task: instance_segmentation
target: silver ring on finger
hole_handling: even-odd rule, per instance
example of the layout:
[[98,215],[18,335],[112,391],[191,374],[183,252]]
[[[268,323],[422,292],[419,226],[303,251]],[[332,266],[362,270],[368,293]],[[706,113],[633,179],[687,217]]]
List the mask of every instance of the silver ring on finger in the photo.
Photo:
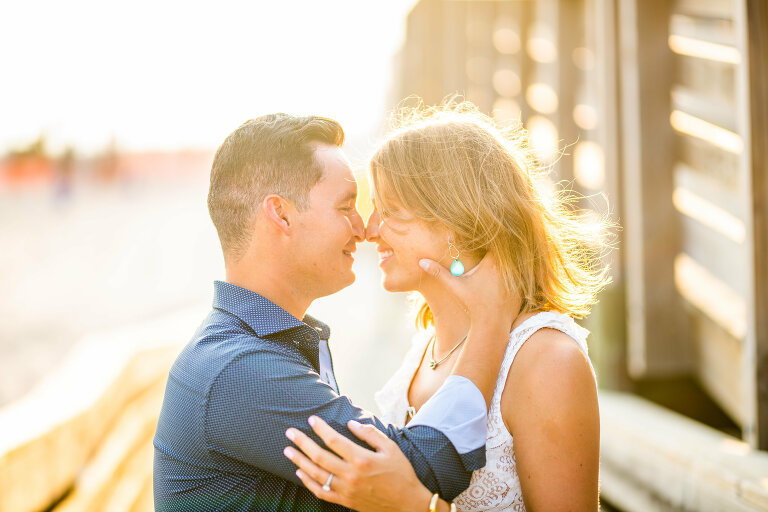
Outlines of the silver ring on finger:
[[330,486],[334,476],[331,472],[331,474],[329,474],[328,478],[322,488],[324,491],[328,492],[332,491]]

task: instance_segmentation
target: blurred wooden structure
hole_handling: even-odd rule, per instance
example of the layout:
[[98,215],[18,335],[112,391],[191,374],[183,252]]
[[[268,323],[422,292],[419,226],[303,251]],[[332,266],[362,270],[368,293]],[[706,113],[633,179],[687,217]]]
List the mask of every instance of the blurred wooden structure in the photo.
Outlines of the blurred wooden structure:
[[57,512],[112,511],[148,512],[154,509],[152,494],[152,442],[169,369],[184,342],[182,333],[194,324],[204,310],[196,308],[115,333],[95,336],[84,340],[53,373],[22,399],[3,408],[0,415],[0,510],[18,512],[49,510]]
[[603,455],[601,465],[601,499],[624,510],[651,511],[717,511],[742,512],[768,509],[768,492],[764,481],[768,470],[768,453],[753,450],[745,443],[679,414],[628,393],[619,393],[603,390],[601,394],[601,449]]
[[[589,197],[582,205],[600,215],[610,213],[620,224],[618,250],[609,256],[614,281],[588,325],[593,332],[590,347],[602,387],[633,392],[647,383],[688,379],[728,417],[751,451],[768,449],[768,2],[756,0],[420,0],[409,15],[393,99],[417,95],[430,105],[458,92],[503,124],[522,122],[540,162],[551,167],[553,177]],[[644,457],[651,468],[657,455],[651,448]],[[768,495],[768,469],[759,487]],[[677,397],[677,403],[698,399],[695,395]],[[604,414],[610,415],[613,402],[604,404]]]

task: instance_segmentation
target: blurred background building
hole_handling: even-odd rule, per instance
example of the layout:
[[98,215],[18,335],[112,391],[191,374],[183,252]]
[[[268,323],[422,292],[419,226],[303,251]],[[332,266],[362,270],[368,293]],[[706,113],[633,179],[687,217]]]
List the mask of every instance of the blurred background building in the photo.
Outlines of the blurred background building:
[[[208,29],[207,14],[190,11],[179,38],[192,46],[188,53],[151,36],[172,25],[174,10],[166,5],[153,22],[139,11],[125,14],[149,31],[147,62],[125,74],[106,57],[101,76],[120,77],[109,85],[134,90],[142,73],[154,73],[162,99],[152,110],[143,110],[137,98],[91,121],[123,120],[127,124],[95,132],[98,142],[70,140],[60,132],[16,128],[29,136],[11,139],[0,165],[0,344],[0,485],[0,510],[42,510],[65,496],[54,510],[150,510],[151,436],[167,365],[193,330],[210,299],[210,281],[221,275],[221,257],[205,207],[206,181],[213,149],[243,119],[278,109],[338,116],[349,133],[347,151],[359,171],[384,128],[386,110],[419,97],[428,106],[458,93],[505,126],[526,128],[534,154],[558,184],[585,196],[579,207],[618,222],[614,250],[607,257],[614,280],[585,324],[592,332],[589,343],[601,390],[602,442],[601,490],[606,510],[768,510],[768,60],[768,5],[762,0],[405,0],[398,2],[285,2],[286,7],[224,5],[230,27],[220,33],[226,44],[197,38]],[[356,264],[357,284],[313,306],[313,313],[331,323],[339,385],[359,403],[373,409],[372,394],[396,368],[412,334],[405,297],[380,291],[375,253],[363,243]],[[220,64],[223,87],[217,75],[197,90],[193,85]],[[76,370],[85,364],[100,368],[85,376]],[[118,46],[117,55],[128,55],[134,46]],[[164,69],[169,58],[179,69]]]

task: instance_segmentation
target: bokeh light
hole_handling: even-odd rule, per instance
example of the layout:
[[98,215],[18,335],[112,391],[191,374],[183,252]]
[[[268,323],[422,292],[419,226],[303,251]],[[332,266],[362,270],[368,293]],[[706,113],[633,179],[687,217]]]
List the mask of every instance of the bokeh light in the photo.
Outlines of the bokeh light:
[[530,144],[536,157],[545,164],[553,161],[558,152],[559,139],[558,138],[558,131],[553,122],[543,116],[536,115],[529,118],[526,125]]
[[578,184],[588,190],[593,191],[599,190],[603,188],[605,180],[605,161],[603,149],[600,145],[592,141],[583,141],[576,144],[573,154],[574,162],[574,176]]
[[538,112],[545,114],[550,114],[557,111],[559,102],[557,93],[552,86],[546,83],[534,83],[529,86],[526,91],[526,99],[529,105]]

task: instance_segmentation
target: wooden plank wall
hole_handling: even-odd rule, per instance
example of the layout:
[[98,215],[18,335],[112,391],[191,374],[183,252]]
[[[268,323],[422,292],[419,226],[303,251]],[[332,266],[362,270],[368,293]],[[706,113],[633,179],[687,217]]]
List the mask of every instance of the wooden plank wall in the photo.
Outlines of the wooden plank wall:
[[697,346],[697,374],[700,381],[726,412],[742,427],[745,439],[755,447],[768,448],[766,421],[766,375],[765,236],[765,161],[766,127],[764,74],[766,58],[765,30],[767,17],[764,3],[744,0],[736,2],[719,1],[697,2],[680,0],[671,19],[670,47],[679,58],[678,79],[672,92],[673,106],[670,121],[679,137],[678,163],[675,169],[675,205],[684,221],[684,251],[676,259],[676,281],[679,290],[690,306],[689,313]]
[[672,201],[673,184],[672,177],[674,140],[669,125],[669,94],[674,72],[672,56],[666,43],[670,4],[667,0],[622,0],[619,5],[621,109],[623,201],[621,222],[623,226],[622,247],[626,263],[628,366],[631,375],[636,378],[676,375],[688,372],[692,363],[680,300],[674,286],[674,256],[679,252],[680,228]]
[[[744,436],[754,447],[766,447],[763,430],[768,402],[768,353],[764,323],[766,285],[765,156],[758,151],[768,146],[763,109],[765,90],[765,3],[722,0],[598,0],[576,1],[540,0],[533,2],[521,78],[526,87],[521,110],[529,115],[524,120],[534,139],[540,116],[551,122],[560,148],[572,145],[564,158],[555,164],[556,178],[570,180],[581,193],[606,193],[621,216],[621,255],[614,256],[615,278],[625,287],[627,352],[616,350],[604,360],[618,362],[625,356],[629,374],[636,379],[693,375],[721,408],[744,430]],[[550,109],[535,88],[554,91],[556,109]],[[573,65],[584,52],[599,65],[577,69]],[[549,60],[541,44],[542,38],[555,44],[557,60]],[[587,169],[599,157],[603,174]],[[597,125],[589,126],[590,113],[596,113]],[[745,13],[739,18],[739,4]]]
[[[596,124],[594,128],[594,142],[602,152],[602,189],[605,199],[597,213],[618,220],[623,202],[622,150],[619,74],[619,53],[618,7],[616,0],[588,0],[586,6],[586,47],[594,50],[594,66],[585,70],[587,89],[591,95],[591,104],[595,110]],[[602,293],[601,303],[596,306],[588,319],[587,327],[595,332],[590,347],[590,354],[599,372],[601,386],[613,389],[631,389],[631,383],[627,371],[626,318],[626,271],[624,250],[613,250],[606,257],[613,283]]]
[[[599,216],[611,212],[620,223],[619,250],[608,257],[616,284],[605,296],[611,301],[597,312],[613,340],[597,343],[601,370],[623,366],[634,380],[692,375],[739,427],[753,446],[768,448],[768,247],[766,155],[766,82],[768,19],[765,0],[493,0],[453,1],[421,0],[412,13],[411,25],[421,19],[422,31],[409,29],[407,43],[423,63],[431,62],[427,73],[410,58],[406,74],[422,75],[406,93],[421,94],[429,104],[457,91],[505,124],[521,120],[528,132],[533,150],[554,179],[590,197],[582,206]],[[618,369],[603,382],[620,387],[625,374]],[[442,30],[436,44],[423,39]],[[434,71],[436,79],[423,78]]]
[[743,346],[747,328],[746,295],[748,284],[746,235],[745,226],[749,215],[745,208],[744,173],[740,171],[739,160],[744,146],[737,127],[737,106],[739,97],[736,85],[741,58],[735,42],[740,28],[734,21],[734,10],[731,2],[723,1],[694,2],[683,0],[676,3],[669,19],[668,45],[674,54],[676,75],[670,91],[671,107],[669,118],[677,144],[675,156],[673,202],[682,227],[682,246],[675,256],[675,286],[687,305],[687,316],[696,350],[695,375],[710,394],[738,424],[743,425],[746,413],[740,376]]
[[768,84],[768,16],[768,4],[762,0],[741,0],[737,6],[735,18],[741,28],[737,42],[743,62],[738,79],[741,98],[739,107],[740,129],[744,142],[744,150],[741,161],[741,169],[747,184],[745,192],[748,212],[747,227],[748,262],[750,287],[747,293],[747,324],[744,354],[742,361],[746,418],[743,426],[745,439],[752,445],[764,450],[768,449]]

